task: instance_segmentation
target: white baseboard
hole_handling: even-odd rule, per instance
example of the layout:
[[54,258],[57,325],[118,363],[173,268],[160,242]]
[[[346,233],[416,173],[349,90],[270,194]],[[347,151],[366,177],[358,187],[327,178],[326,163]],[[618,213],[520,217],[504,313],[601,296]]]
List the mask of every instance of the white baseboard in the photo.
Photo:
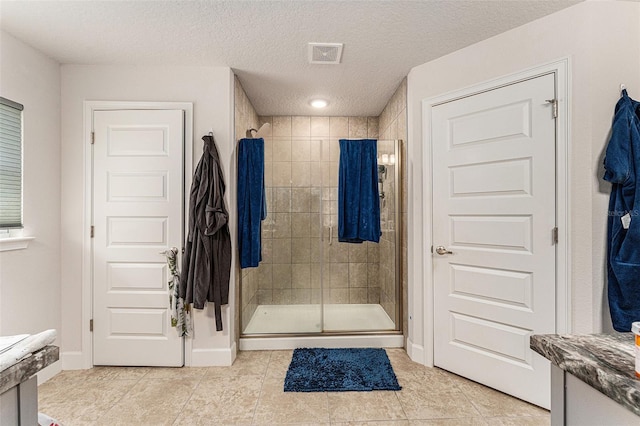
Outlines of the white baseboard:
[[44,383],[62,371],[62,362],[56,361],[38,372],[37,375],[37,381],[38,385]]
[[415,344],[409,339],[407,339],[407,346],[406,350],[408,355],[412,361],[425,365],[427,365],[426,360],[424,346]]
[[236,358],[237,351],[236,344],[234,343],[230,348],[216,349],[193,349],[191,353],[191,366],[194,367],[223,366],[231,366]]
[[60,356],[62,370],[75,370],[86,369],[84,362],[84,354],[79,351],[74,351],[72,352],[62,352]]
[[362,347],[396,347],[400,348],[404,347],[404,337],[401,335],[361,335],[359,336],[331,336],[277,337],[268,337],[262,338],[258,337],[244,338],[240,338],[240,350],[277,350],[292,349],[304,347],[340,348],[345,347],[353,348]]

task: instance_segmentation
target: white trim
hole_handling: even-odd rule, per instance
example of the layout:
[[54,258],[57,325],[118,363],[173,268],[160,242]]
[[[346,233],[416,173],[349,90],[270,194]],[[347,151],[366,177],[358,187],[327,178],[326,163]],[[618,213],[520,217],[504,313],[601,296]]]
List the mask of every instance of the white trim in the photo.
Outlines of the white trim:
[[191,365],[189,366],[196,367],[221,366],[231,366],[237,355],[237,349],[235,342],[233,342],[231,348],[213,349],[193,349],[191,353]]
[[[184,111],[185,117],[184,153],[183,166],[185,173],[185,218],[187,217],[189,189],[191,184],[191,176],[193,149],[193,102],[140,102],[118,101],[84,101],[84,141],[83,145],[84,165],[84,179],[83,183],[84,195],[82,254],[82,283],[81,322],[81,351],[66,353],[71,367],[86,369],[93,367],[93,355],[92,336],[88,326],[92,315],[92,241],[90,235],[90,229],[92,218],[92,205],[93,185],[92,180],[93,154],[91,142],[91,134],[93,130],[93,112],[101,110],[134,110],[139,109],[154,110],[173,110],[180,109]],[[185,365],[190,366],[191,359],[192,339],[187,338],[184,343]],[[74,358],[76,354],[80,354],[81,362]],[[63,369],[67,369],[67,365],[63,359]],[[189,225],[185,219],[185,226]]]
[[55,376],[62,371],[62,362],[57,361],[41,370],[37,373],[37,382],[38,386],[44,383]]
[[[231,241],[231,265],[229,280],[228,305],[222,306],[223,320],[225,317],[225,313],[228,319],[227,323],[229,328],[228,335],[229,340],[227,344],[231,346],[232,350],[232,363],[236,356],[239,335],[238,333],[240,325],[239,317],[241,310],[239,299],[236,299],[236,294],[240,295],[236,288],[240,284],[238,251],[237,244],[237,216],[236,212],[237,200],[237,149],[238,135],[235,134],[235,107],[236,103],[235,94],[235,75],[233,70],[229,69],[228,94],[228,111],[230,111],[228,118],[229,142],[229,162],[228,172],[225,179],[227,183],[225,193],[225,199],[230,202],[226,206],[229,213],[228,225]],[[235,320],[238,314],[238,321]]]
[[428,366],[433,366],[434,339],[434,327],[433,308],[434,304],[433,261],[431,255],[433,221],[432,216],[432,170],[431,111],[434,106],[515,83],[549,73],[555,73],[556,95],[558,102],[559,113],[556,123],[556,223],[559,230],[559,241],[556,248],[556,333],[571,333],[571,282],[570,251],[571,247],[570,232],[570,143],[570,59],[567,57],[533,68],[422,100],[422,137],[423,141],[422,176],[423,200],[423,245],[422,249],[424,269],[419,280],[413,281],[415,285],[423,284],[424,296],[421,308],[424,313],[423,324],[414,324],[416,333],[422,331],[424,336],[424,344],[423,363]]
[[26,249],[31,241],[35,239],[35,237],[9,237],[5,238],[0,238],[0,252],[7,251]]
[[84,354],[80,351],[71,351],[69,352],[61,352],[60,357],[61,362],[62,366],[62,370],[78,370],[82,369],[91,368],[91,366],[87,367],[85,365],[85,360]]
[[556,122],[556,225],[559,230],[559,236],[556,253],[556,334],[568,334],[572,332],[571,275],[571,190],[571,107],[571,63],[569,57],[560,61],[556,62],[556,95],[558,99],[558,116]]
[[262,337],[240,338],[240,350],[276,350],[293,349],[301,347],[313,347],[336,348],[347,347],[351,348],[364,347],[377,347],[381,348],[385,347],[402,348],[404,345],[404,336],[400,335],[362,335],[340,336],[329,336],[319,335],[317,336],[281,337]]
[[[407,354],[411,360],[420,364],[427,365],[425,358],[425,352],[423,346],[414,344],[411,340],[408,339],[406,348]],[[433,364],[431,361],[431,366]]]

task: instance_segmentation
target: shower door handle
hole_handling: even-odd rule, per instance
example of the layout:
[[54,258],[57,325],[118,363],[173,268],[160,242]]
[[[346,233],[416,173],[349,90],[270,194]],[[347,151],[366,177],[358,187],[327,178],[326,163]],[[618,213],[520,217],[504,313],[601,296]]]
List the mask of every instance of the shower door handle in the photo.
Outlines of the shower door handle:
[[437,246],[435,249],[435,251],[438,255],[453,254],[453,252],[448,250],[443,246]]

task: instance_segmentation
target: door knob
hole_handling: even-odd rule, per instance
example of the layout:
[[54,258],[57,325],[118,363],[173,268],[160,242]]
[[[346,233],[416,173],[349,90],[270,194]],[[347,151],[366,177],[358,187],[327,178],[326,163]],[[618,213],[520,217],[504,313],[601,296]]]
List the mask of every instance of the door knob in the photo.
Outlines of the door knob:
[[436,253],[440,255],[451,254],[453,254],[453,252],[448,250],[443,246],[437,246],[435,249]]

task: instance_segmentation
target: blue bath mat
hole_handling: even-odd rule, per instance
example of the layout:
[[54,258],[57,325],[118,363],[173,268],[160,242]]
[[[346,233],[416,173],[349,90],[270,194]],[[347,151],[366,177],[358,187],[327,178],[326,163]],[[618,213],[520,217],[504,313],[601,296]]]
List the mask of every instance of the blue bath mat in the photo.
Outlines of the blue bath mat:
[[345,349],[303,348],[294,350],[293,357],[286,375],[284,386],[284,392],[306,392],[349,391],[396,390],[401,389],[387,355],[384,349],[374,348],[351,348]]

